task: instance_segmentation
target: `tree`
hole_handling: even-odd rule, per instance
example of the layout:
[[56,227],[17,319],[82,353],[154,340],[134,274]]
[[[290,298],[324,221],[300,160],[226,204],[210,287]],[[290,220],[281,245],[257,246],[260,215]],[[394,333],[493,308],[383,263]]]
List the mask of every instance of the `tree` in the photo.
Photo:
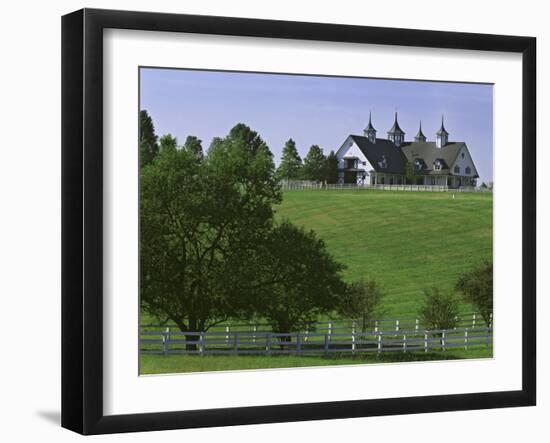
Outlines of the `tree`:
[[338,159],[334,151],[332,149],[329,154],[326,158],[325,164],[326,168],[325,179],[327,184],[336,184],[338,181]]
[[274,175],[274,166],[269,148],[258,134],[241,124],[234,127],[226,138],[217,140],[215,146],[204,158],[198,161],[192,149],[162,150],[153,162],[142,169],[141,178],[140,220],[141,240],[140,244],[141,290],[142,307],[154,315],[171,319],[183,332],[203,331],[233,315],[243,315],[252,309],[252,303],[245,297],[253,293],[254,285],[262,283],[259,278],[249,278],[254,265],[255,252],[272,230],[273,206],[281,201],[280,189]]
[[459,306],[458,299],[451,293],[443,293],[436,287],[425,290],[425,300],[419,311],[419,316],[423,324],[430,330],[452,329],[456,326],[458,322],[457,318],[459,310]]
[[166,134],[161,137],[159,141],[159,151],[162,152],[167,150],[171,150],[173,151],[177,150],[177,139],[170,134]]
[[204,154],[202,146],[202,141],[196,137],[194,136],[188,136],[186,139],[184,146],[183,144],[183,149],[186,149],[190,151],[193,155],[197,157],[197,159],[202,159],[204,156]]
[[147,165],[151,162],[158,152],[158,147],[157,142],[158,138],[156,135],[152,119],[146,110],[141,110],[139,115],[140,121],[139,151],[140,157],[140,167]]
[[325,180],[326,172],[326,159],[321,148],[317,145],[312,145],[306,156],[304,160],[303,171],[303,175],[304,179],[308,180],[321,182]]
[[416,171],[415,166],[412,162],[408,161],[405,164],[405,177],[408,184],[414,184],[416,176]]
[[482,316],[487,326],[490,327],[492,322],[491,318],[493,310],[493,265],[492,260],[485,260],[470,271],[460,276],[456,284],[456,289],[462,292],[466,301],[474,305]]
[[282,153],[281,162],[277,171],[280,178],[290,180],[294,180],[299,179],[301,175],[302,165],[302,160],[296,148],[296,144],[291,137],[285,144]]
[[263,291],[257,294],[255,301],[257,315],[263,317],[271,324],[273,331],[283,333],[298,331],[317,319],[320,314],[331,312],[337,307],[339,298],[344,294],[346,286],[341,277],[343,266],[332,257],[327,250],[324,242],[312,231],[307,231],[284,220],[272,230],[264,249],[255,262],[262,275],[263,280],[270,283],[263,286]]
[[369,324],[376,316],[381,314],[380,309],[384,297],[384,293],[377,282],[373,279],[367,280],[362,279],[348,285],[344,295],[341,298],[337,310],[340,315],[347,318],[356,319],[361,320],[361,331],[365,332]]

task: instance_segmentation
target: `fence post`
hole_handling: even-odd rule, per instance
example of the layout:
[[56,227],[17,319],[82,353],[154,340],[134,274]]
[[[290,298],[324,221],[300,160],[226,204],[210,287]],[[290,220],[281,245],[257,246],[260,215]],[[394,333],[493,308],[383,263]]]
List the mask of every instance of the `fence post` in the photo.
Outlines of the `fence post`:
[[419,319],[415,319],[415,332],[418,332],[419,330]]
[[472,328],[475,328],[476,326],[476,314],[474,313],[472,317]]
[[307,344],[308,340],[309,331],[307,327],[305,331],[304,342],[306,342]]
[[333,332],[333,326],[332,322],[328,322],[328,336],[330,341],[331,336]]
[[407,350],[407,338],[406,334],[404,335],[403,336],[403,352],[406,352]]
[[356,349],[356,322],[352,322],[352,333],[351,337],[352,345],[351,344],[352,353],[354,353]]
[[468,330],[465,330],[465,336],[464,340],[465,346],[465,350],[468,350]]
[[383,343],[382,342],[382,333],[379,331],[377,332],[378,336],[378,342],[377,349],[378,347],[378,352],[379,354],[382,350]]
[[442,333],[441,346],[443,351],[446,351],[445,345],[446,343],[446,333],[444,330]]
[[229,345],[229,335],[230,329],[228,325],[225,327],[226,335],[226,344]]
[[395,331],[398,332],[399,330],[399,319],[396,319],[395,327]]
[[429,347],[428,334],[426,331],[424,334],[424,349],[427,354]]
[[234,353],[238,353],[238,333],[236,332],[232,333],[234,334],[233,343],[233,347]]
[[256,343],[256,337],[257,329],[257,325],[255,324],[253,328],[254,335],[253,336],[253,343]]
[[169,344],[170,340],[170,327],[167,327],[165,331],[165,335],[163,335],[163,352],[165,355],[168,351]]
[[199,338],[199,354],[202,355],[203,355],[204,349],[204,332],[201,332]]
[[458,323],[458,316],[456,316],[454,317],[455,321],[455,325],[453,329],[456,330],[457,328],[457,326],[456,326]]
[[375,325],[374,332],[377,333],[379,329],[379,324],[378,320],[375,320]]
[[325,334],[324,347],[324,354],[327,355],[328,355],[329,347],[329,334]]
[[166,331],[162,333],[162,353],[165,354],[167,353],[167,333]]
[[267,332],[266,335],[266,352],[268,355],[271,351],[272,334],[269,332]]

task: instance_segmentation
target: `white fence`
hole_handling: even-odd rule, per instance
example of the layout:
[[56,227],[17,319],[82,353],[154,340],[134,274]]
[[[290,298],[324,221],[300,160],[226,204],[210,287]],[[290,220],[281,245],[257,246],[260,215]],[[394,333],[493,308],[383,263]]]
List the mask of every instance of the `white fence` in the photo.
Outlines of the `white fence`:
[[259,332],[250,331],[246,332],[175,332],[168,329],[161,331],[142,331],[140,338],[140,352],[147,354],[197,354],[201,355],[218,354],[258,354],[263,355],[286,354],[318,354],[327,355],[333,353],[367,353],[424,351],[437,350],[445,351],[456,348],[468,350],[475,347],[492,347],[492,328],[461,328],[459,329],[400,332],[383,332],[365,333],[353,331],[349,333],[303,333],[299,332],[289,333]]
[[344,189],[367,190],[409,191],[426,192],[472,192],[491,193],[493,190],[477,187],[465,187],[453,188],[445,186],[429,185],[387,185],[383,184],[371,185],[343,184],[326,184],[315,182],[281,182],[281,190],[337,190]]
[[[411,317],[403,317],[399,318],[383,318],[369,321],[366,325],[365,332],[418,332],[424,330],[430,329],[428,325],[423,324],[419,318]],[[310,324],[299,332],[303,335],[310,333],[325,333],[329,335],[340,333],[348,334],[362,329],[362,325],[360,321],[349,319],[339,319],[314,322]],[[209,328],[209,332],[221,332],[228,334],[235,332],[247,332],[256,333],[273,332],[270,324],[259,322],[250,322],[246,323],[242,322],[225,322]],[[489,324],[485,324],[485,321],[479,313],[471,312],[465,312],[456,317],[456,327],[453,329],[468,328],[474,329],[482,327],[492,327],[492,314],[490,315]],[[174,325],[164,324],[166,325],[142,325],[142,331],[178,331],[179,329]]]

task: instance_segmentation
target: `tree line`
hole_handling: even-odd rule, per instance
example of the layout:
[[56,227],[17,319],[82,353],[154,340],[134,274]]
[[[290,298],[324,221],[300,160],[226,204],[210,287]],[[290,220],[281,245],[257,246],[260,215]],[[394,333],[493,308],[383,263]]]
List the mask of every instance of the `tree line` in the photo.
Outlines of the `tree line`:
[[303,161],[299,154],[294,140],[291,137],[285,144],[282,152],[280,165],[277,170],[278,176],[284,180],[307,180],[333,184],[337,183],[338,179],[338,160],[335,153],[332,149],[327,156],[325,155],[322,148],[317,145],[312,145]]
[[[290,153],[296,150],[290,139],[286,146],[287,160],[276,170],[271,151],[260,135],[243,123],[236,124],[226,136],[214,138],[205,153],[200,139],[189,135],[182,146],[170,133],[159,138],[155,133],[153,121],[146,111],[142,109],[140,117],[140,301],[142,309],[160,319],[173,322],[183,332],[206,331],[213,326],[231,319],[265,319],[276,333],[302,330],[321,315],[337,313],[342,316],[360,319],[364,328],[382,310],[384,291],[375,280],[365,279],[349,283],[344,281],[342,274],[345,266],[334,258],[314,231],[297,226],[287,220],[276,220],[273,207],[281,203],[282,194],[280,186],[281,168],[288,168]],[[312,147],[302,166],[295,160],[296,170],[327,179],[327,165],[330,154],[326,159],[319,147]],[[472,283],[478,276],[463,279],[460,288],[464,292],[484,292]]]

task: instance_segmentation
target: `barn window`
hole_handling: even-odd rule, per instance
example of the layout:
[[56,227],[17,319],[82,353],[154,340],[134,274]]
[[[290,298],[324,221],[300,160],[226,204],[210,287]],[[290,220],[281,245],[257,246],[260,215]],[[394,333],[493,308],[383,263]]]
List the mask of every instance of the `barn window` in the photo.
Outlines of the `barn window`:
[[471,174],[471,169],[470,167],[466,167],[465,171],[466,173],[467,174]]
[[454,173],[458,173],[456,174],[460,173],[460,168],[458,165],[454,167]]

